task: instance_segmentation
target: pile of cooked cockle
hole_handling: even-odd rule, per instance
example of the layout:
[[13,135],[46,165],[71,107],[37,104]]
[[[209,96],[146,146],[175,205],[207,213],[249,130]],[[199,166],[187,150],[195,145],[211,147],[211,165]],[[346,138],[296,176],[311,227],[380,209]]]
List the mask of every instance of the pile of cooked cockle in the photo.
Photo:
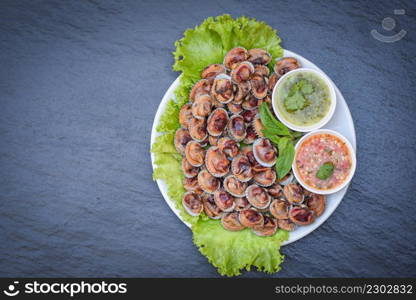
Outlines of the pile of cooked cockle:
[[187,191],[183,197],[183,206],[190,215],[197,216],[203,212],[212,219],[220,219],[224,228],[231,231],[237,231],[250,227],[256,235],[269,236],[274,234],[278,228],[291,231],[298,225],[309,225],[325,210],[325,197],[308,192],[295,182],[291,173],[279,180],[273,167],[279,154],[269,139],[265,138],[262,132],[263,126],[258,111],[259,105],[264,102],[271,104],[271,94],[276,83],[282,75],[301,66],[295,58],[288,57],[277,60],[272,75],[267,65],[271,62],[271,55],[263,49],[248,49],[237,47],[227,53],[222,64],[213,64],[206,67],[201,74],[201,79],[193,87],[189,96],[190,101],[180,109],[179,120],[182,127],[176,131],[174,142],[177,151],[183,155],[182,168],[185,176],[184,187]]

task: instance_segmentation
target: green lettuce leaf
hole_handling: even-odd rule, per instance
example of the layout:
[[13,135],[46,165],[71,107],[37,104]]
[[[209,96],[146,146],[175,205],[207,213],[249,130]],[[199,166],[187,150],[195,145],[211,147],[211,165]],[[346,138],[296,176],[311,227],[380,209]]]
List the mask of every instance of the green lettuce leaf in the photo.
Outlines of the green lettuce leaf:
[[178,106],[181,107],[189,101],[189,94],[191,89],[194,84],[194,81],[181,75],[180,80],[180,84],[176,90],[174,92]]
[[180,108],[178,105],[178,103],[171,99],[172,100],[169,100],[163,113],[161,117],[158,125],[156,129],[159,132],[163,132],[176,131],[176,129],[180,127],[179,120],[179,112]]
[[228,15],[207,18],[202,24],[192,29],[186,30],[183,37],[176,42],[176,50],[173,54],[175,61],[172,69],[182,72],[179,87],[174,91],[176,100],[170,100],[163,114],[157,127],[157,131],[162,133],[156,140],[151,149],[154,154],[156,167],[152,178],[162,180],[166,183],[169,197],[173,200],[183,219],[192,225],[193,238],[200,251],[223,275],[232,276],[239,275],[242,269],[249,269],[252,265],[265,272],[277,272],[284,257],[279,252],[280,244],[288,238],[288,233],[280,229],[274,237],[258,237],[249,230],[237,232],[224,231],[219,220],[211,220],[204,214],[198,217],[193,217],[187,214],[182,206],[182,197],[185,191],[182,183],[184,176],[181,167],[181,156],[177,153],[173,143],[175,131],[180,127],[178,116],[180,108],[188,102],[190,89],[200,78],[201,71],[207,66],[214,63],[222,63],[224,55],[233,47],[241,46],[247,49],[256,48],[262,48],[268,50],[273,58],[269,68],[273,65],[274,59],[282,56],[283,51],[280,45],[280,39],[272,28],[266,24],[246,17],[242,17],[235,19]]
[[175,61],[173,66],[173,70],[182,72],[181,79],[181,84],[176,95],[187,99],[190,91],[194,83],[200,79],[200,75],[203,69],[211,64],[218,63],[222,63],[225,55],[230,49],[239,46],[245,47],[246,49],[257,48],[261,48],[265,49],[273,56],[269,67],[272,68],[276,58],[282,57],[283,53],[283,49],[280,45],[281,40],[274,29],[265,23],[251,18],[243,17],[233,19],[230,15],[226,14],[218,17],[209,17],[200,25],[192,29],[185,30],[183,37],[175,43],[176,49],[173,53]]
[[195,81],[200,78],[200,72],[209,64],[222,62],[223,56],[223,49],[221,39],[218,33],[212,30],[207,26],[208,20],[213,18],[208,18],[203,24],[193,29],[185,30],[184,37],[176,42],[176,50],[174,53],[175,62],[173,68],[176,71],[182,71],[185,78],[186,77],[191,78]]
[[175,206],[179,211],[182,218],[187,222],[191,224],[196,223],[199,218],[190,216],[185,210],[182,205],[182,198],[185,191],[183,184],[184,177],[181,166],[182,157],[176,150],[173,143],[174,136],[174,132],[170,132],[163,135],[158,136],[152,147],[152,151],[154,154],[156,167],[153,174],[153,180],[162,179],[166,184],[169,198],[174,202]]
[[194,242],[198,247],[200,252],[207,257],[210,262],[216,267],[221,275],[232,276],[240,275],[242,269],[250,270],[251,266],[255,266],[258,270],[270,273],[276,272],[280,270],[280,265],[283,260],[283,256],[278,251],[282,242],[288,238],[288,232],[280,229],[274,236],[268,237],[261,237],[257,236],[248,229],[237,232],[231,232],[224,229],[219,221],[211,220],[199,220],[193,227],[193,236]]
[[152,146],[152,147],[151,151],[155,154],[171,154],[175,155],[180,156],[176,149],[174,145],[174,133],[172,129],[172,132],[171,132],[158,136]]

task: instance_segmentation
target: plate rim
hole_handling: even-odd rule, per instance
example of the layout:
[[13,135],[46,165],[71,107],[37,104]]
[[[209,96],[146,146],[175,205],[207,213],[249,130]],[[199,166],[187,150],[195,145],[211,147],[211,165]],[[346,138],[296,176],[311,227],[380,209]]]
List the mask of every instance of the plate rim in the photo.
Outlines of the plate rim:
[[[327,76],[334,87],[337,96],[340,95],[340,99],[336,101],[342,101],[346,108],[346,117],[352,126],[352,139],[349,140],[353,147],[356,154],[356,135],[354,122],[348,105],[343,95],[336,85],[328,75],[314,63],[307,59],[305,57],[287,49],[283,49],[285,54],[281,57],[296,56],[300,57],[309,64]],[[180,84],[180,74],[172,83],[166,91],[159,104],[153,121],[150,142],[150,150],[157,136],[162,135],[156,129],[159,122],[160,118],[164,111],[167,103],[172,97],[174,91]],[[338,207],[344,198],[350,184],[349,184],[341,190],[336,193],[340,193],[341,198],[333,207],[333,208],[324,219],[320,218],[310,226],[307,232],[291,239],[290,237],[291,233],[289,231],[289,237],[281,246],[289,245],[307,236],[323,224],[325,223]],[[174,202],[168,196],[165,182],[161,179],[157,179],[156,182],[161,193],[165,201],[173,212],[179,219],[183,223],[191,230],[191,224],[183,220],[180,215],[179,211],[175,206]],[[153,152],[150,151],[152,168],[153,173],[155,169],[154,156]]]

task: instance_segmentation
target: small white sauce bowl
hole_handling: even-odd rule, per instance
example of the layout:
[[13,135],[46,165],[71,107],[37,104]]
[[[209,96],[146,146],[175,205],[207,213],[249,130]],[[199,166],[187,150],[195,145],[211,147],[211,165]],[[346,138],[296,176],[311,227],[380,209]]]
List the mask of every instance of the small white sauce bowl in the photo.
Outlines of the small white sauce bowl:
[[[356,169],[356,157],[355,152],[350,142],[342,135],[340,133],[333,130],[325,129],[321,129],[309,133],[305,135],[299,140],[295,146],[295,157],[293,161],[292,167],[293,173],[297,181],[307,190],[314,193],[326,195],[335,193],[339,191],[349,184],[353,177]],[[329,134],[333,135],[337,137],[345,143],[350,153],[351,157],[351,167],[350,172],[348,176],[344,182],[337,186],[332,189],[324,190],[316,189],[306,184],[298,173],[297,170],[296,159],[298,152],[299,148],[305,140],[312,136],[316,135],[318,134]]]
[[[336,106],[336,95],[334,87],[330,79],[323,73],[319,71],[313,69],[305,68],[298,68],[287,73],[280,78],[277,82],[273,90],[272,97],[272,104],[274,112],[280,121],[289,128],[296,131],[305,132],[309,132],[320,128],[327,124],[332,117],[334,113]],[[312,73],[323,80],[323,81],[328,87],[329,93],[329,97],[331,102],[330,107],[326,115],[317,123],[307,126],[302,126],[296,125],[288,121],[280,114],[277,103],[277,96],[279,88],[288,76],[299,72],[308,73]]]

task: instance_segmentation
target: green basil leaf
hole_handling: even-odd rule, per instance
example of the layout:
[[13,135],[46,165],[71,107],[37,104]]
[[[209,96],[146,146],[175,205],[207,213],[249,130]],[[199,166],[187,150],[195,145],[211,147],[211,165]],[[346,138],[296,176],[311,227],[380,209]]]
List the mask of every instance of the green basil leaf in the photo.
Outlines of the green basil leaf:
[[271,135],[287,136],[291,137],[291,134],[288,128],[282,123],[275,118],[271,112],[266,102],[262,103],[259,109],[261,121],[262,121],[264,127],[268,130]]
[[265,137],[267,138],[273,143],[277,145],[278,145],[279,142],[281,138],[279,136],[275,135],[266,135],[265,133]]
[[284,150],[290,142],[290,139],[285,137],[281,137],[279,141],[277,145],[278,145],[278,148],[279,152]]
[[301,132],[294,131],[292,129],[291,134],[294,138],[299,138],[303,136],[304,134],[305,133]]
[[276,171],[279,179],[282,179],[291,170],[295,152],[294,146],[290,138],[286,137],[283,137],[279,139],[278,147],[279,155],[277,159],[276,166]]
[[316,177],[322,180],[325,180],[332,176],[332,175],[334,171],[334,166],[332,162],[326,162],[321,166],[316,174]]

